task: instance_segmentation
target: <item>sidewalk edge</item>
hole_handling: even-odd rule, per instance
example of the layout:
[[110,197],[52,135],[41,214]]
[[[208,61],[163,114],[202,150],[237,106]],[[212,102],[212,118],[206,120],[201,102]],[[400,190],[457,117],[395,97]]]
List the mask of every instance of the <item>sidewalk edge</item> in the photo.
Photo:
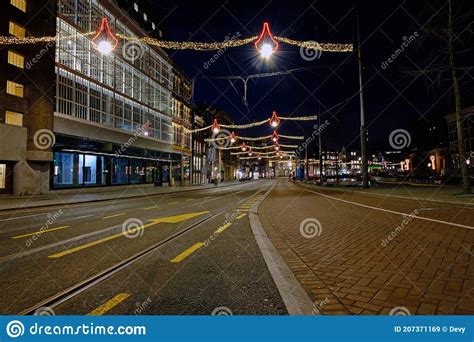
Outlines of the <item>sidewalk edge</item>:
[[0,212],[7,211],[13,211],[23,209],[28,209],[45,208],[58,206],[65,205],[71,205],[89,203],[102,202],[115,200],[120,199],[130,199],[142,197],[147,196],[159,196],[180,193],[199,191],[210,189],[223,188],[239,185],[242,183],[236,183],[234,184],[224,185],[216,187],[215,186],[211,186],[193,189],[182,190],[176,191],[171,191],[159,193],[142,195],[144,194],[137,195],[127,196],[116,198],[106,198],[90,200],[80,200],[72,202],[68,202],[68,201],[49,204],[40,204],[36,205],[22,206],[7,208],[0,208]]
[[276,285],[285,305],[289,315],[314,315],[314,305],[310,298],[286,263],[280,255],[269,238],[264,229],[259,218],[258,209],[260,205],[268,196],[275,186],[277,182],[274,182],[270,189],[256,202],[252,206],[249,211],[249,215],[250,225],[253,233],[264,259],[268,269]]

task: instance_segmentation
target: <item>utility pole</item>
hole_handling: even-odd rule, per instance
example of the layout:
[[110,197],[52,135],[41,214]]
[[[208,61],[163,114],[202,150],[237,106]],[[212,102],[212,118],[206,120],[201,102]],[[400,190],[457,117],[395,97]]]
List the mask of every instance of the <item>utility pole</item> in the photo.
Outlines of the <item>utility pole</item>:
[[324,182],[323,177],[323,165],[322,146],[322,138],[321,121],[321,117],[320,106],[319,104],[318,121],[318,126],[319,132],[318,136],[319,144],[319,160],[320,180],[320,184],[322,187]]
[[363,188],[369,188],[368,175],[368,162],[367,139],[366,121],[364,101],[363,86],[363,80],[362,75],[363,71],[360,38],[360,29],[359,14],[357,14],[357,46],[359,73],[359,83],[360,105],[360,128],[361,150],[362,164],[361,168],[363,183]]

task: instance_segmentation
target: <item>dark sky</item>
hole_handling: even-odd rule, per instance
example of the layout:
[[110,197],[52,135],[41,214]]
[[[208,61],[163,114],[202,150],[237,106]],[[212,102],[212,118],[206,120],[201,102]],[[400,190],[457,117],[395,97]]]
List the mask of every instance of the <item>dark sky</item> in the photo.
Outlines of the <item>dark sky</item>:
[[[317,59],[305,62],[298,47],[283,45],[269,63],[263,63],[259,58],[253,44],[228,50],[206,69],[204,66],[216,52],[168,51],[169,55],[192,76],[211,76],[248,75],[306,67],[314,69],[280,76],[249,81],[248,98],[249,112],[242,103],[243,82],[237,82],[234,89],[228,80],[213,80],[199,79],[196,83],[195,103],[209,103],[225,109],[238,124],[268,118],[273,110],[284,116],[300,116],[316,114],[320,110],[331,125],[323,134],[325,147],[338,148],[344,145],[355,148],[359,147],[359,117],[358,72],[355,53],[324,53]],[[449,73],[444,72],[437,83],[435,74],[421,74],[422,70],[447,65],[443,43],[434,39],[430,32],[431,28],[439,26],[447,16],[446,0],[417,0],[403,1],[386,0],[382,1],[366,1],[358,7],[361,19],[361,35],[365,65],[364,78],[367,83],[365,98],[371,150],[382,150],[388,147],[388,135],[395,129],[412,127],[414,123],[423,124],[454,110]],[[242,38],[259,34],[265,21],[269,22],[274,35],[303,40],[316,40],[323,42],[351,43],[355,41],[355,16],[357,8],[355,2],[342,0],[294,1],[156,1],[148,0],[154,8],[155,14],[164,19],[162,25],[167,40],[190,41],[223,41],[225,37],[240,33]],[[457,55],[462,88],[464,106],[474,105],[474,70],[468,68],[474,65],[474,25],[472,17],[457,21],[458,47],[462,54]],[[280,133],[311,135],[313,123],[294,124],[286,122]],[[398,58],[384,69],[381,65],[404,43],[404,38],[412,35],[419,34]],[[459,18],[474,7],[471,0],[452,0]],[[241,131],[241,135],[258,135],[271,133],[270,126],[250,131]]]

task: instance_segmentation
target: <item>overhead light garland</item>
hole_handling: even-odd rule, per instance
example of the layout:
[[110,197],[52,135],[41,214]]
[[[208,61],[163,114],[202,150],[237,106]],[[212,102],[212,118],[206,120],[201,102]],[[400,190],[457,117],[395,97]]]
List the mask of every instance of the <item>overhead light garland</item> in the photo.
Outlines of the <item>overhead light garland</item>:
[[[256,141],[273,139],[274,135],[270,135],[257,137],[252,137],[236,136],[234,132],[233,132],[231,136],[220,137],[214,138],[205,139],[204,141],[209,142],[223,141],[224,140],[230,139],[231,143],[235,143],[238,139],[245,141]],[[278,138],[283,138],[293,140],[304,140],[304,136],[298,136],[282,135],[278,135]]]
[[[218,149],[223,150],[236,150],[241,149],[239,150],[246,151],[249,146],[245,145],[245,143],[239,146],[227,147],[218,147]],[[254,150],[262,150],[275,149],[275,146],[273,145],[268,145],[266,146],[253,146],[249,147],[252,148]],[[293,149],[298,148],[298,145],[293,145],[279,144],[279,147],[288,148]],[[242,150],[242,146],[243,147],[247,148],[244,150]]]
[[214,123],[211,125],[197,129],[191,130],[192,133],[203,131],[210,129],[214,132],[216,128],[218,129],[222,128],[231,129],[246,129],[261,126],[269,122],[271,126],[275,128],[279,125],[282,120],[287,121],[313,121],[318,119],[318,116],[316,115],[301,117],[279,117],[274,111],[271,118],[257,122],[252,123],[248,124],[239,125],[231,124],[219,124],[217,120],[218,119],[214,119]]
[[[134,41],[149,45],[167,49],[178,50],[187,50],[206,51],[219,50],[243,46],[254,42],[257,50],[263,58],[267,59],[278,50],[279,42],[304,48],[315,49],[327,52],[349,52],[353,51],[353,44],[323,43],[296,40],[283,37],[273,36],[268,23],[264,23],[262,31],[260,35],[242,39],[232,39],[221,42],[192,42],[188,41],[184,42],[159,40],[151,37],[144,37],[128,36],[118,33],[113,35],[109,24],[108,19],[104,17],[97,32],[101,31],[107,33],[107,40],[96,41],[97,47],[105,51],[111,52],[116,46],[114,41],[120,39],[127,41]],[[58,35],[56,36],[34,37],[19,38],[8,36],[0,36],[0,45],[18,45],[54,42],[59,39],[66,39],[65,36]],[[94,33],[82,33],[86,36],[92,35]],[[109,51],[110,47],[114,48]]]

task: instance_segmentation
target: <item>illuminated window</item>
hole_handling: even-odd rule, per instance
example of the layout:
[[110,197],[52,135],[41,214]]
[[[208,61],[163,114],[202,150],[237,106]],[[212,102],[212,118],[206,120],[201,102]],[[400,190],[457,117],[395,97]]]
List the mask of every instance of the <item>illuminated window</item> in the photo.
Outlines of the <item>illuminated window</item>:
[[0,164],[0,189],[5,189],[6,183],[6,164]]
[[21,55],[12,51],[8,51],[8,63],[22,69],[24,69],[24,57]]
[[18,38],[25,38],[25,28],[15,23],[10,21],[9,24],[9,33],[14,36]]
[[11,81],[7,81],[7,92],[8,94],[20,97],[23,97],[24,95],[24,86],[20,84]]
[[15,112],[10,111],[6,111],[5,122],[7,124],[19,126],[23,126],[23,114]]
[[26,12],[26,0],[10,0],[10,4],[16,7],[21,10],[21,11]]

